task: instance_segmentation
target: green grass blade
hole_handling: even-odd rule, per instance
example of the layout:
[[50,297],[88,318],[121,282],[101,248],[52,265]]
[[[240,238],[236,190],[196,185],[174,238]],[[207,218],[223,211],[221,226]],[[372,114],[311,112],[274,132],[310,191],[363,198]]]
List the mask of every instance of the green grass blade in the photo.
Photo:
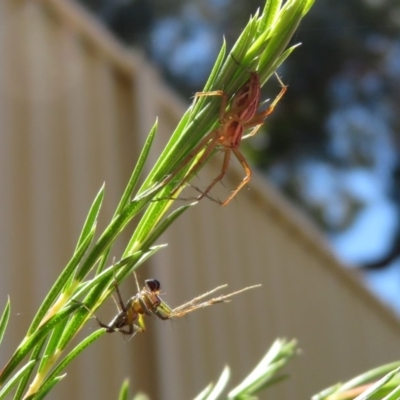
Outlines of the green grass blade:
[[128,204],[120,214],[116,216],[105,230],[86,258],[76,276],[76,281],[82,281],[88,273],[89,273],[99,260],[109,248],[124,229],[131,221],[143,208],[148,202],[150,198],[154,196],[159,191],[159,187],[153,187],[152,189],[147,191],[147,193],[137,197]]
[[305,1],[288,1],[280,11],[279,18],[274,29],[274,34],[269,41],[267,46],[261,56],[259,65],[261,70],[268,69],[270,65],[274,64],[275,60],[283,53],[299,24],[304,14]]
[[308,12],[314,3],[315,0],[307,0],[305,3],[303,10],[303,17],[307,12],[308,14]]
[[57,366],[46,379],[37,394],[39,397],[42,392],[46,393],[52,388],[52,383],[65,368],[81,353],[90,345],[99,338],[104,335],[105,332],[104,329],[100,329],[92,333],[81,342],[72,350],[69,353]]
[[363,393],[355,398],[353,399],[356,400],[365,400],[372,399],[372,395],[376,393],[396,375],[400,371],[400,367],[399,367],[394,370],[390,372],[380,379]]
[[0,385],[4,383],[22,360],[37,344],[40,340],[47,336],[50,331],[59,323],[70,316],[74,312],[79,308],[79,304],[73,304],[66,307],[58,313],[51,318],[33,333],[30,337],[23,341],[14,354],[2,372],[0,378]]
[[111,279],[109,280],[103,279],[93,288],[86,298],[84,303],[87,307],[84,307],[80,304],[78,304],[79,309],[70,320],[64,331],[62,336],[59,341],[58,346],[59,351],[63,351],[71,340],[86,322],[92,315],[86,308],[92,309],[94,308],[94,304],[98,303],[99,299],[105,293],[109,294],[112,290],[107,288],[109,288],[112,281]]
[[400,385],[397,385],[394,390],[391,391],[388,395],[381,399],[384,400],[398,400],[400,397]]
[[[214,83],[221,69],[222,64],[225,58],[226,50],[226,46],[225,39],[222,44],[221,48],[218,54],[214,65],[207,80],[203,89],[203,91],[209,91],[213,90]],[[196,110],[197,109],[192,110],[195,112]]]
[[211,382],[207,387],[200,392],[194,399],[195,400],[207,400],[207,397],[212,390],[213,386],[213,385]]
[[296,341],[287,342],[285,339],[278,339],[273,344],[267,353],[250,374],[235,388],[227,395],[229,399],[241,398],[241,396],[251,396],[256,394],[264,388],[281,379],[281,378],[276,379],[276,373],[281,370],[296,353],[297,349],[297,345]]
[[52,388],[64,378],[68,375],[67,374],[63,374],[63,375],[55,377],[49,384],[46,388],[48,390],[44,391],[40,391],[40,393],[30,395],[30,396],[24,398],[24,400],[40,400],[44,398],[51,390]]
[[228,382],[230,378],[230,371],[229,367],[225,366],[225,367],[214,387],[211,392],[210,392],[206,398],[206,400],[217,400],[221,394],[225,389]]
[[[158,122],[157,119],[148,135],[145,143],[143,147],[136,165],[126,187],[119,203],[114,214],[114,217],[121,213],[124,208],[128,205],[131,200],[132,196],[142,172],[146,161],[148,157],[152,144],[156,135],[158,126]],[[108,258],[109,250],[102,255],[96,274],[100,273],[104,268]]]
[[123,384],[122,383],[118,398],[118,400],[128,400],[129,392],[129,381],[128,379],[124,379]]
[[126,266],[117,276],[118,283],[119,282],[120,282],[124,279],[129,275],[130,275],[145,262],[157,252],[162,249],[166,247],[165,243],[160,245],[150,247],[146,250],[139,252],[140,256],[137,261],[133,263],[133,262]]
[[[257,14],[250,18],[249,22],[246,26],[236,42],[235,43],[230,53],[234,57],[236,61],[251,68],[251,65],[244,62],[244,58],[245,58],[249,48],[254,41],[257,36],[257,32],[258,28],[257,23],[258,16]],[[225,73],[225,71],[223,70],[220,72]]]
[[155,227],[169,205],[168,206],[169,201],[160,200],[149,206],[138,225],[123,254],[124,257],[137,251],[141,246],[149,232]]
[[293,46],[288,49],[279,57],[276,60],[268,69],[264,69],[262,74],[260,74],[260,83],[265,84],[269,78],[276,70],[296,48],[300,46],[299,44]]
[[341,385],[339,382],[338,384],[336,384],[323,390],[317,394],[312,396],[311,399],[312,400],[322,400],[336,392],[340,389]]
[[14,375],[2,388],[0,391],[0,400],[2,400],[6,398],[6,397],[13,388],[14,386],[18,384],[21,379],[28,373],[30,368],[35,364],[35,360],[31,360],[25,365],[17,372]]
[[59,296],[62,291],[65,284],[79,266],[79,263],[82,259],[88,248],[92,242],[95,232],[95,228],[96,227],[92,226],[92,231],[86,235],[85,240],[81,243],[80,247],[76,250],[72,258],[69,262],[66,267],[58,278],[53,286],[50,290],[34,318],[30,327],[28,331],[27,336],[29,336],[35,331],[54,302],[57,297]]
[[391,372],[395,369],[400,368],[400,360],[395,362],[386,364],[382,366],[375,368],[352,379],[347,382],[341,386],[340,391],[346,391],[365,384],[375,381],[385,375]]
[[[214,65],[212,69],[209,77],[206,82],[202,91],[205,92],[211,91],[217,89],[215,84],[218,80],[219,75],[225,58],[226,52],[226,44],[224,40],[221,47],[221,48],[217,57]],[[197,100],[191,112],[192,116],[196,115],[203,106],[205,99],[200,97]]]
[[147,159],[152,145],[157,132],[158,126],[158,121],[156,121],[150,131],[142,150],[136,165],[120,201],[115,214],[119,214],[126,206],[130,201],[134,190],[137,184],[143,170],[145,163]]
[[64,330],[66,329],[67,321],[65,320],[57,325],[53,331],[52,331],[48,341],[47,342],[46,347],[38,367],[38,374],[43,373],[48,367],[49,360],[51,360],[53,355],[55,354],[57,349],[57,345],[59,342]]
[[279,13],[282,5],[282,1],[280,0],[279,1],[273,0],[267,0],[264,7],[263,14],[262,14],[260,22],[259,27],[260,32],[264,31],[268,29],[271,30],[271,27],[274,27],[279,16]]
[[147,394],[141,392],[137,393],[134,397],[133,400],[151,400],[149,396]]
[[73,296],[74,300],[81,299],[83,295],[87,293],[101,281],[102,279],[111,280],[114,276],[119,279],[120,276],[126,276],[125,273],[121,274],[121,270],[126,271],[131,271],[133,265],[142,257],[145,252],[143,251],[139,251],[132,255],[121,260],[115,264],[97,274],[94,278],[90,280],[80,284],[75,291]]
[[[190,109],[185,113],[160,156],[156,164],[144,182],[139,192],[140,193],[160,181],[169,174],[184,157],[184,152],[190,151],[196,144],[196,137],[192,140],[185,140],[188,142],[182,144],[184,137],[194,138],[191,133],[184,134],[187,127],[191,122],[193,115],[195,115],[200,105],[196,102],[194,110]],[[215,64],[208,79],[204,90],[210,90],[222,64],[226,51],[226,44],[223,43]],[[196,129],[201,129],[197,124],[196,125]]]
[[351,379],[347,382],[343,384],[339,383],[327,388],[312,396],[312,400],[322,400],[326,398],[335,398],[335,396],[340,397],[344,393],[363,386],[374,382],[378,380],[383,376],[391,372],[395,369],[400,368],[400,361],[390,363],[373,369],[357,376]]
[[10,299],[8,296],[8,299],[0,320],[0,344],[1,344],[6,328],[7,327],[10,315]]
[[139,246],[145,248],[149,246],[156,241],[161,234],[185,211],[190,207],[197,203],[191,203],[191,204],[183,206],[174,211],[167,217],[158,224],[156,223],[159,221],[152,221],[147,225],[143,227],[141,232],[142,236],[137,239],[140,244],[131,241],[127,247],[124,253],[128,254],[134,250],[134,248]]
[[24,393],[27,387],[31,374],[33,371],[36,365],[40,359],[40,355],[46,338],[43,338],[43,339],[39,341],[33,349],[30,356],[30,361],[31,361],[35,362],[30,367],[27,372],[24,376],[19,383],[14,399],[14,400],[18,400],[22,399]]
[[191,116],[192,110],[188,109],[182,118],[179,123],[159,158],[146,179],[139,190],[139,195],[141,196],[158,183],[171,171],[176,161],[172,158],[171,154],[176,154],[174,149],[178,149],[177,142],[180,138],[185,129]]
[[[138,193],[142,193],[156,183],[160,182],[171,173],[174,169],[185,156],[189,152],[193,149],[201,136],[204,129],[200,121],[196,119],[196,124],[190,122],[194,114],[193,110],[189,109],[183,117],[175,130],[156,164],[143,184]],[[125,255],[137,250],[136,244],[139,238],[145,238],[144,231],[148,231],[149,224],[157,223],[162,217],[170,205],[168,202],[155,202],[150,205],[145,214],[142,218],[128,246],[129,250],[125,251]],[[212,85],[219,71],[221,65],[225,56],[226,47],[225,42],[222,47],[207,83],[206,88]],[[197,102],[195,106],[196,109],[202,105]],[[209,118],[202,118],[202,120],[209,122]]]
[[90,208],[78,241],[75,252],[81,247],[82,243],[86,242],[86,237],[91,236],[95,228],[104,197],[104,193],[105,185],[103,184],[99,192],[96,196],[94,201]]

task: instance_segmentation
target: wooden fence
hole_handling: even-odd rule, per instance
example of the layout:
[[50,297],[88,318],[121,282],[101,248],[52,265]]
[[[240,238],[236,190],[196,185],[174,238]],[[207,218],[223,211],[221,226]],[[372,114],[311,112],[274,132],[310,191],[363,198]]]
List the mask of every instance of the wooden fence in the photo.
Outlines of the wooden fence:
[[[277,336],[299,339],[303,353],[290,366],[291,379],[267,393],[263,398],[286,399],[305,399],[320,389],[377,365],[400,358],[398,347],[400,336],[399,323],[333,256],[320,233],[270,185],[256,175],[249,186],[228,207],[222,208],[206,199],[183,215],[159,241],[170,244],[139,270],[140,278],[156,277],[163,283],[165,298],[173,306],[225,282],[233,290],[256,283],[262,283],[262,289],[246,293],[227,304],[200,311],[179,322],[169,323],[151,320],[146,333],[126,342],[118,335],[105,336],[68,368],[68,375],[50,398],[65,399],[114,399],[124,377],[129,377],[134,390],[144,390],[154,399],[191,399],[212,380],[216,381],[226,362],[232,368],[232,383],[237,383],[258,361]],[[9,329],[0,352],[0,365],[4,364],[21,339],[33,314],[72,252],[88,209],[101,184],[106,181],[106,199],[103,210],[103,221],[109,219],[134,165],[144,139],[157,116],[160,122],[160,131],[151,159],[156,159],[184,110],[184,104],[167,89],[153,68],[139,55],[121,46],[92,18],[75,4],[65,0],[22,1],[1,0],[0,8],[0,305],[5,304],[7,293],[12,299],[12,314]],[[201,185],[215,175],[222,161],[216,157],[201,173]],[[244,173],[233,166],[225,183],[232,188]],[[116,311],[111,301],[99,313],[105,319]],[[126,297],[135,290],[133,279],[121,288]],[[94,320],[85,333],[97,328]]]

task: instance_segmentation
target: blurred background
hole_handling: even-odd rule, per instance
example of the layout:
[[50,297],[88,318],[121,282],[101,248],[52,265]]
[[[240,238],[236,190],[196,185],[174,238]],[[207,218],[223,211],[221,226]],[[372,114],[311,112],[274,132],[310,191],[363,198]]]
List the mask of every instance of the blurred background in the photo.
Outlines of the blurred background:
[[[400,312],[400,163],[399,158],[400,116],[400,3],[394,0],[353,0],[345,2],[326,0],[316,2],[293,38],[293,44],[301,42],[302,46],[285,62],[279,72],[289,89],[285,97],[258,136],[243,144],[248,158],[288,197],[303,209],[326,234],[333,248],[342,261],[350,267],[361,268],[368,286],[382,299]],[[251,13],[264,4],[260,1],[204,0],[162,0],[79,0],[89,9],[125,44],[139,48],[157,65],[167,81],[186,98],[202,88],[220,47],[222,35],[231,46]],[[274,83],[265,89],[264,98],[274,98],[278,86]]]

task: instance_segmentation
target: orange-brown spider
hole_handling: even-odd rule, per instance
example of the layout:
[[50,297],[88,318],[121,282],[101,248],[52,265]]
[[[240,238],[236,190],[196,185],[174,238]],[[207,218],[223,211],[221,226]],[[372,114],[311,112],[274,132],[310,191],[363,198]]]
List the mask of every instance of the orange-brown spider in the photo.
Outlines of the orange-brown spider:
[[[252,171],[248,163],[243,155],[240,151],[240,146],[241,140],[255,135],[264,122],[267,116],[271,114],[279,101],[286,92],[287,88],[277,76],[279,82],[281,86],[281,90],[278,95],[267,109],[257,113],[260,103],[261,89],[259,76],[257,72],[251,72],[249,80],[234,94],[230,109],[226,111],[228,100],[227,94],[223,91],[219,90],[208,92],[197,92],[194,97],[213,96],[222,96],[219,118],[219,126],[205,136],[173,172],[162,183],[167,184],[200,152],[204,149],[203,153],[198,160],[191,168],[185,176],[181,183],[172,191],[172,196],[177,192],[179,188],[189,180],[200,168],[208,158],[216,147],[220,147],[225,153],[221,171],[219,174],[209,185],[195,200],[199,200],[208,195],[208,194],[215,184],[222,180],[228,169],[232,151],[242,166],[246,174],[241,182],[225,201],[219,203],[225,207],[235,196],[241,189],[245,185],[250,181],[252,175]],[[243,135],[246,129],[254,128],[247,135]]]

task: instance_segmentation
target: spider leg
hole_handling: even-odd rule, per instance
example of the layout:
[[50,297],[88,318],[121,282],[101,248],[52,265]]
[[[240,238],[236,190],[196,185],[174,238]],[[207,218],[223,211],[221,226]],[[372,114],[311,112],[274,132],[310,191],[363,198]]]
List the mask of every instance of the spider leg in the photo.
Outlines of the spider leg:
[[223,151],[225,152],[224,157],[223,164],[221,170],[221,171],[217,177],[213,179],[213,180],[209,186],[196,198],[198,201],[205,197],[218,182],[222,180],[226,173],[228,169],[230,161],[230,157],[232,149],[231,148],[227,148]]
[[214,130],[205,136],[205,137],[193,151],[187,157],[179,168],[179,170],[173,173],[174,176],[181,171],[184,166],[188,164],[189,161],[195,157],[204,146],[206,146],[203,153],[197,161],[192,167],[175,189],[172,191],[171,196],[172,196],[188,181],[193,177],[205,162],[217,144],[219,138],[217,130]]
[[254,120],[258,120],[259,121],[262,117],[262,121],[269,115],[274,111],[274,109],[278,103],[287,91],[287,86],[283,84],[279,77],[278,78],[278,79],[281,85],[281,89],[280,91],[271,104],[266,110],[257,114],[254,118]]
[[199,97],[216,96],[221,96],[222,98],[220,107],[219,116],[220,122],[224,117],[226,108],[228,100],[228,98],[225,92],[221,90],[215,90],[217,91],[205,92],[199,92],[195,93],[195,98]]
[[254,129],[249,133],[243,136],[242,139],[245,139],[252,136],[256,135],[258,131],[264,122],[265,118],[271,114],[276,106],[287,90],[287,86],[282,83],[278,76],[278,79],[282,86],[281,90],[269,107],[264,111],[257,114],[249,121],[243,125],[243,129],[248,129],[254,127]]
[[262,122],[258,124],[251,130],[251,132],[247,134],[242,137],[242,140],[247,138],[250,137],[251,137],[257,134],[259,129],[260,129],[263,124],[263,122]]
[[[206,146],[208,142],[212,139],[214,135],[214,131],[208,133],[199,143],[183,160],[172,173],[167,176],[162,182],[163,186],[167,184],[172,181],[172,179],[182,171],[187,165],[202,149],[202,148]],[[173,193],[174,193],[178,190],[182,183],[176,188],[175,189]],[[193,171],[193,166],[192,169]]]
[[244,186],[250,181],[252,174],[251,168],[250,167],[246,160],[239,150],[240,149],[232,149],[236,157],[242,166],[246,174],[246,175],[238,186],[222,204],[222,206],[226,206],[236,195],[241,189]]
[[[165,185],[169,183],[176,175],[180,173],[191,160],[205,147],[207,147],[203,154],[195,165],[191,169],[182,182],[176,187],[172,193],[172,195],[186,182],[191,178],[204,162],[207,158],[211,152],[215,145],[218,139],[218,130],[213,130],[207,134],[183,160],[174,171],[163,180],[162,184]],[[225,115],[225,110],[227,105],[228,99],[227,95],[221,90],[215,90],[217,91],[205,92],[198,92],[195,94],[195,98],[199,97],[212,96],[221,96],[222,98],[219,114],[219,119],[221,123]]]

